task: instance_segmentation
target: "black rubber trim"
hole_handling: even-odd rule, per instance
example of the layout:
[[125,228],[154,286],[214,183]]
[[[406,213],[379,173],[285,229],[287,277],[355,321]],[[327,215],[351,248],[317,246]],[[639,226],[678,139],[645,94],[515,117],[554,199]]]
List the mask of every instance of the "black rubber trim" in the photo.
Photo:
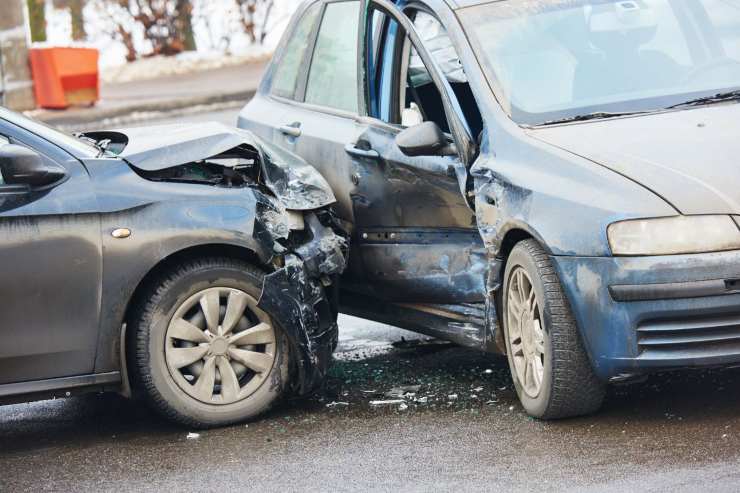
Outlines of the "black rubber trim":
[[121,375],[119,371],[112,372],[59,378],[45,380],[24,382],[0,385],[0,397],[5,397],[9,396],[70,389],[82,387],[112,384],[118,384],[121,380]]
[[633,285],[616,285],[608,287],[613,300],[620,302],[651,301],[719,296],[740,293],[740,279],[728,279],[726,280],[717,280],[695,281],[675,283]]

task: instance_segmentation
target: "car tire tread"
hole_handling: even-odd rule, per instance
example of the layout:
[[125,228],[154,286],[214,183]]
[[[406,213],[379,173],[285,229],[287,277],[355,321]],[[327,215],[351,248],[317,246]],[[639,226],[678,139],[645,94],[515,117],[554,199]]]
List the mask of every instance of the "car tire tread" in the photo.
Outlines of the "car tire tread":
[[[170,403],[156,387],[151,371],[150,350],[150,333],[148,329],[152,324],[157,311],[164,298],[182,279],[197,273],[202,273],[218,269],[228,268],[243,272],[261,281],[264,273],[245,261],[226,257],[213,257],[211,258],[193,259],[163,273],[153,281],[140,299],[131,319],[132,323],[129,342],[129,347],[133,349],[130,360],[134,371],[132,376],[135,388],[142,392],[153,408],[167,419],[187,427],[202,429],[227,425],[242,421],[241,417],[229,420],[222,420],[217,423],[205,422],[183,413]],[[282,397],[283,391],[287,386],[285,381],[280,386],[278,398],[268,401],[252,414],[255,416],[266,412]]]
[[546,309],[549,313],[549,331],[552,350],[552,385],[548,401],[544,408],[544,412],[538,417],[542,419],[557,419],[590,414],[598,410],[602,405],[605,395],[605,386],[595,374],[588,356],[584,348],[576,322],[558,276],[549,256],[541,245],[534,238],[520,242],[515,248],[523,248],[535,263],[538,276],[543,285]]

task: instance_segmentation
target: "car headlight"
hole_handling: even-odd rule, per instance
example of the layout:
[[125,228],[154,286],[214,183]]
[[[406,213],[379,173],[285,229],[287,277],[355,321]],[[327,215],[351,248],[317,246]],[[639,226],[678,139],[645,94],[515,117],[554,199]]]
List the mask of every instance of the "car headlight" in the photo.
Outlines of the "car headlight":
[[661,218],[622,221],[610,225],[607,232],[609,243],[613,254],[619,256],[664,255],[704,253],[740,249],[740,230],[731,216],[719,215],[706,215],[704,216],[680,216]]

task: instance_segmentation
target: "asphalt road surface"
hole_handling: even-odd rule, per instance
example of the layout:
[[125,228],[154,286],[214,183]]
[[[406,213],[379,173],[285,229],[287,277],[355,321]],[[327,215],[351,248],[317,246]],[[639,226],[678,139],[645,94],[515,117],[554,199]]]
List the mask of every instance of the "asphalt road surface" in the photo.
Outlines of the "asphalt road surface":
[[[0,407],[0,491],[343,491],[350,490],[449,491],[740,491],[740,369],[657,374],[642,384],[610,388],[603,411],[591,417],[555,422],[541,422],[528,418],[516,401],[505,360],[443,343],[435,343],[380,324],[342,317],[339,354],[325,388],[315,396],[285,401],[259,422],[196,433],[164,422],[144,405],[112,395],[93,395],[70,399]],[[190,121],[208,118],[233,123],[236,110],[221,110],[215,114],[185,116]],[[401,399],[403,404],[372,406],[371,401]]]

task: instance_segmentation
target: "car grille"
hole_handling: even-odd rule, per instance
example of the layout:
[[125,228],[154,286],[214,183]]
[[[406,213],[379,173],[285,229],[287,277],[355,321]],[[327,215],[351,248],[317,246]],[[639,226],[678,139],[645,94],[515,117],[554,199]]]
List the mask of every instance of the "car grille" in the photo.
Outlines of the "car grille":
[[651,356],[691,358],[696,357],[708,357],[735,354],[740,354],[740,314],[717,317],[710,317],[690,319],[649,321],[640,325],[637,330],[638,344],[641,354],[650,353]]

